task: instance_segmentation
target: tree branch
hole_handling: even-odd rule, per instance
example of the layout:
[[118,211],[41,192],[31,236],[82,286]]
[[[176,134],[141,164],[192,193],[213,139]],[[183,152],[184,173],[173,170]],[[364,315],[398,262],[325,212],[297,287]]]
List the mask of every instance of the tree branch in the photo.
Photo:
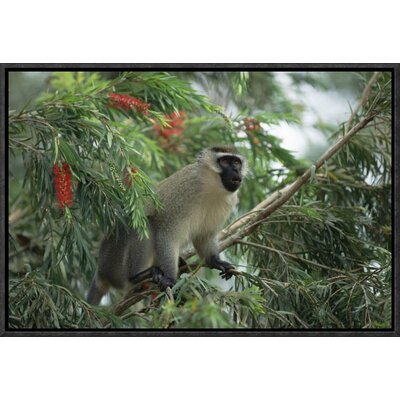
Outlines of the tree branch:
[[370,114],[364,118],[350,130],[347,134],[342,137],[323,154],[317,162],[295,181],[283,189],[274,193],[265,200],[257,205],[251,212],[246,214],[244,218],[238,220],[232,225],[225,229],[222,233],[219,249],[222,251],[244,237],[250,235],[255,229],[261,223],[275,211],[287,202],[310,178],[312,173],[312,169],[318,170],[322,165],[334,155],[359,131],[375,118],[376,114]]
[[377,80],[381,73],[379,72],[374,72],[373,76],[372,77],[367,84],[362,93],[361,98],[356,107],[353,111],[349,119],[345,125],[345,134],[347,134],[353,121],[353,120],[361,108],[364,107],[367,102],[370,95],[371,89],[373,85]]

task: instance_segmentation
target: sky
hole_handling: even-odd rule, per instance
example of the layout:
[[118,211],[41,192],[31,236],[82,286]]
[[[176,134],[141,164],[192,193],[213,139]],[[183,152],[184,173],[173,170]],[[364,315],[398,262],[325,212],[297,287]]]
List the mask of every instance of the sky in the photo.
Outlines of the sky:
[[269,127],[268,130],[274,135],[282,140],[282,147],[292,151],[296,157],[306,157],[310,141],[323,149],[327,148],[328,144],[325,135],[313,126],[320,119],[328,123],[339,126],[350,117],[350,103],[353,108],[356,100],[349,92],[345,93],[334,90],[324,91],[318,89],[308,84],[302,84],[299,92],[292,89],[290,76],[285,72],[276,72],[275,74],[277,79],[284,89],[288,98],[298,103],[299,100],[306,105],[306,109],[303,115],[303,126],[293,125],[286,122],[282,122],[278,125]]

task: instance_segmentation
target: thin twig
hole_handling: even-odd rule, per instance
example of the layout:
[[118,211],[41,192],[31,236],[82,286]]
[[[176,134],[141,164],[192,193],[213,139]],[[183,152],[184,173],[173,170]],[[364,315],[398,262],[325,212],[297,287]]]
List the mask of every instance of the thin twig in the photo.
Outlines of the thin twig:
[[304,262],[311,265],[319,267],[319,268],[333,271],[341,273],[344,273],[345,271],[336,268],[330,267],[327,266],[313,261],[302,258],[290,253],[285,252],[274,248],[248,241],[238,240],[237,239],[236,243],[258,248],[269,251],[275,252],[279,254],[280,256],[284,255],[291,258]]
[[29,150],[34,152],[41,156],[42,157],[44,157],[43,152],[31,146],[24,143],[25,142],[18,141],[18,140],[13,138],[9,138],[9,142],[10,141],[17,143],[17,146],[15,147],[22,146],[28,148]]
[[27,209],[17,209],[9,215],[9,221],[8,219],[9,225],[10,225],[14,224],[26,215],[28,211]]
[[364,107],[367,102],[373,85],[377,80],[379,76],[382,73],[378,72],[374,72],[373,76],[372,77],[369,81],[367,85],[364,89],[362,94],[360,100],[350,116],[350,117],[345,126],[344,132],[347,134],[353,121],[353,120],[361,108]]

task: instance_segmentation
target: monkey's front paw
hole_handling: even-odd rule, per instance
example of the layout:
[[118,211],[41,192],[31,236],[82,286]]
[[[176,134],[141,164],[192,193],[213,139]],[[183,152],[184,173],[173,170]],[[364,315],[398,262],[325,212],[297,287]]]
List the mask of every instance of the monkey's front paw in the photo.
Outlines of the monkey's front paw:
[[233,273],[231,272],[235,271],[235,268],[230,264],[226,262],[222,261],[218,266],[217,268],[220,270],[220,276],[224,279],[229,280],[233,275]]
[[159,267],[152,267],[152,278],[154,282],[158,284],[161,291],[165,291],[167,287],[168,287],[172,288],[176,282],[176,279],[173,278],[168,276],[164,275],[162,271]]
[[235,269],[232,265],[227,262],[223,261],[216,257],[212,257],[206,261],[208,261],[208,263],[209,267],[220,270],[220,276],[225,279],[227,280],[231,278],[233,274],[232,271],[236,270]]
[[233,271],[235,271],[235,269],[232,265],[228,264],[226,265],[224,265],[224,270],[220,272],[220,276],[224,279],[228,280],[234,275]]

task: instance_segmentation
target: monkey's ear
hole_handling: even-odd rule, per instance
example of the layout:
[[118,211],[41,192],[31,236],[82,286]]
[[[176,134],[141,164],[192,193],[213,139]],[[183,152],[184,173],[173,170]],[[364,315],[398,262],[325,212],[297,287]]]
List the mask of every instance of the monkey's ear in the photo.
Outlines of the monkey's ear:
[[197,157],[197,162],[202,165],[206,166],[215,172],[219,174],[223,171],[222,170],[217,161],[216,155],[217,154],[209,149],[205,149],[199,153]]

